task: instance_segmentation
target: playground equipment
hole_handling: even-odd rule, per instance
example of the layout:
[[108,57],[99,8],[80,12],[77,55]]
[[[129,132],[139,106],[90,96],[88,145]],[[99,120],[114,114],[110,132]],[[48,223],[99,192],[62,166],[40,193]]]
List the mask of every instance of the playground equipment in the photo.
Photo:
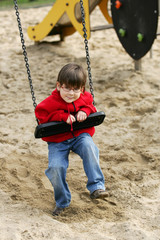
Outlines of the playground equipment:
[[[43,124],[39,124],[39,122],[37,118],[36,119],[36,120],[38,124],[35,130],[35,138],[41,138],[54,135],[57,134],[63,133],[71,130],[70,126],[65,122],[48,122]],[[21,41],[24,58],[26,68],[30,87],[32,98],[34,109],[35,109],[37,105],[33,87],[30,71],[27,54],[25,43],[23,35],[22,27],[19,13],[17,0],[14,0],[15,11],[17,18],[18,25]],[[102,112],[96,112],[92,114],[89,115],[85,121],[81,122],[76,121],[73,125],[73,130],[78,130],[83,128],[88,128],[99,125],[102,123],[105,117],[105,113],[101,111]],[[89,81],[90,91],[93,97],[93,104],[95,104],[94,99],[93,89],[93,85],[91,73],[90,60],[88,48],[87,31],[85,25],[85,14],[83,4],[83,0],[80,0],[81,18],[82,16],[83,35],[85,39],[84,43],[85,43],[86,56],[86,60],[88,68],[88,73]]]
[[150,50],[153,43],[156,37],[158,22],[158,0],[111,0],[111,6],[112,18],[115,30],[120,41],[122,45],[128,54],[135,60],[139,60]]
[[[85,22],[86,29],[87,33],[87,39],[89,39],[91,30],[90,27],[90,21],[89,17],[92,11],[93,11],[97,5],[110,25],[106,26],[96,27],[92,30],[95,31],[101,29],[105,29],[114,27],[118,37],[122,45],[128,54],[136,61],[140,59],[150,50],[153,43],[156,37],[158,22],[158,0],[133,0],[84,0]],[[28,34],[31,40],[39,41],[46,37],[46,36],[58,34],[61,36],[61,41],[66,36],[70,35],[77,31],[83,36],[83,30],[81,13],[79,0],[57,0],[47,15],[42,22],[34,26],[28,28]],[[108,9],[108,3],[111,2],[111,12],[112,18],[109,14]],[[113,19],[113,25],[111,24]]]
[[[76,31],[78,31],[82,37],[84,33],[83,31],[82,20],[79,0],[56,0],[56,1],[51,9],[41,23],[37,24],[38,25],[28,27],[28,35],[30,39],[36,42],[41,40],[45,38],[46,36],[59,34],[63,41],[64,37],[72,34]],[[102,13],[108,22],[108,23],[112,23],[112,19],[109,15],[107,5],[108,7],[108,1],[110,0],[84,0],[85,22],[87,34],[87,39],[91,38],[90,37],[90,17],[89,17],[91,13],[95,8],[98,5]]]

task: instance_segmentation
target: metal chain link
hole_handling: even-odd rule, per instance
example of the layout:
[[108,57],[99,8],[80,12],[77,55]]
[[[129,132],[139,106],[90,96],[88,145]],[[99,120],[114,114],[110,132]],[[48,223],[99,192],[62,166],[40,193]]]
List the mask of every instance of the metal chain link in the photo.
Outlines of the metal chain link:
[[[37,105],[35,96],[32,82],[30,70],[28,60],[26,49],[23,33],[22,28],[20,17],[19,10],[18,12],[18,7],[17,0],[14,0],[14,4],[17,18],[18,26],[21,40],[23,53],[24,57],[25,64],[27,71],[28,78],[31,92],[32,98],[34,109],[35,109]],[[36,118],[37,122],[39,121]]]
[[83,0],[80,0],[80,6],[81,10],[82,22],[84,35],[83,35],[85,39],[84,41],[85,45],[86,55],[86,60],[87,64],[88,68],[87,66],[89,81],[90,91],[92,95],[93,99],[93,104],[95,104],[94,99],[94,92],[92,78],[91,71],[90,62],[89,49],[88,45],[87,34],[85,19],[85,14],[83,4]]

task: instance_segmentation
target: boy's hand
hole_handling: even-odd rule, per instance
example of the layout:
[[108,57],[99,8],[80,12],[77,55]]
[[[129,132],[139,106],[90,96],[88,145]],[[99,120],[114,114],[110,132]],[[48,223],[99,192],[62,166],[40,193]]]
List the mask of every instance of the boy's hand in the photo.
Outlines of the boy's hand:
[[67,119],[66,123],[69,124],[71,124],[71,121],[72,123],[76,121],[75,117],[74,116],[70,114]]
[[82,122],[85,120],[86,120],[87,116],[87,114],[85,112],[81,111],[79,111],[76,116],[77,120],[77,121]]

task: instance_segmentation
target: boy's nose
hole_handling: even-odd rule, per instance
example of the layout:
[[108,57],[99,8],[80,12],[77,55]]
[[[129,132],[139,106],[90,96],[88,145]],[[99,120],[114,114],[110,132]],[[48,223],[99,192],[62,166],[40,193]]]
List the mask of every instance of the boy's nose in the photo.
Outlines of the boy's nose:
[[74,93],[74,89],[70,89],[69,91],[70,93]]

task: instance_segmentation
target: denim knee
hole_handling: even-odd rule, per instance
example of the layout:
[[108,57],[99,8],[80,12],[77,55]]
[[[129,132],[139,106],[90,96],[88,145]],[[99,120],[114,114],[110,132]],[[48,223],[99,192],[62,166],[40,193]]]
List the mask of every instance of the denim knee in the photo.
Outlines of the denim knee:
[[61,176],[66,173],[66,168],[63,166],[56,166],[52,167],[54,166],[49,166],[48,169],[46,169],[45,173],[46,175],[50,180],[54,178],[55,179],[59,178]]
[[94,153],[99,154],[99,150],[95,144],[92,140],[93,139],[87,139],[82,143],[84,144],[80,147],[82,147],[82,151],[86,154],[91,154],[91,152]]

